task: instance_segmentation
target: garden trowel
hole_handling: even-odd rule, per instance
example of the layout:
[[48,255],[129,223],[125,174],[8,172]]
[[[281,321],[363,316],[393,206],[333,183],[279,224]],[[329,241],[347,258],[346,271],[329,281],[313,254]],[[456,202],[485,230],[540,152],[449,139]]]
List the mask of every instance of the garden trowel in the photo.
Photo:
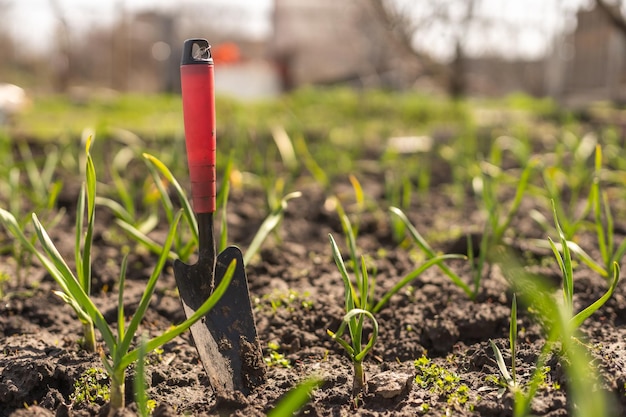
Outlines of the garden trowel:
[[232,261],[236,260],[236,268],[229,286],[222,297],[209,313],[190,328],[199,356],[218,399],[231,399],[237,392],[247,395],[265,380],[265,368],[256,330],[241,251],[236,247],[228,247],[216,257],[213,224],[213,216],[216,209],[216,172],[215,168],[216,138],[213,62],[208,42],[203,39],[185,40],[181,68],[181,80],[186,146],[191,184],[192,201],[198,224],[199,250],[197,264],[188,265],[178,260],[174,262],[174,273],[185,314],[189,318],[206,301],[220,282]]

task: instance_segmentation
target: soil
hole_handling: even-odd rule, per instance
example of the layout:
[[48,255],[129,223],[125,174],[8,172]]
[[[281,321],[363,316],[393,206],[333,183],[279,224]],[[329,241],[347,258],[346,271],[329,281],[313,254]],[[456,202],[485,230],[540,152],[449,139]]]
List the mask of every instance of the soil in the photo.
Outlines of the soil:
[[[499,375],[489,340],[497,342],[509,364],[508,336],[512,291],[496,264],[485,269],[478,298],[473,302],[437,268],[428,269],[397,295],[376,315],[381,331],[374,349],[363,362],[368,382],[366,391],[356,399],[352,397],[352,365],[344,350],[328,336],[327,330],[337,330],[344,313],[344,284],[331,256],[328,233],[343,244],[342,228],[330,197],[337,196],[359,225],[358,246],[376,275],[376,298],[421,263],[413,246],[394,239],[384,201],[383,175],[363,175],[360,179],[368,199],[368,209],[356,216],[349,179],[338,180],[330,190],[324,190],[304,177],[292,187],[303,192],[301,197],[291,201],[279,230],[264,245],[258,256],[246,267],[259,337],[265,358],[273,351],[283,355],[286,361],[274,360],[267,368],[267,382],[238,404],[217,403],[188,332],[149,355],[146,362],[147,393],[156,405],[154,415],[265,416],[292,387],[313,374],[324,380],[300,413],[312,416],[471,416],[512,416],[513,397],[492,380]],[[106,401],[79,402],[73,399],[74,385],[90,368],[103,368],[99,355],[86,353],[79,345],[81,327],[73,311],[52,292],[58,286],[37,263],[22,269],[23,282],[5,283],[5,295],[0,306],[0,416],[84,416],[107,415]],[[626,415],[626,289],[621,281],[613,297],[581,327],[591,358],[602,374],[596,388],[607,392],[612,400],[611,415]],[[407,215],[437,251],[464,252],[465,233],[477,233],[485,215],[468,192],[461,203],[451,197],[445,184],[434,184],[427,195],[415,195]],[[94,281],[93,298],[111,324],[116,321],[117,281],[122,255],[121,231],[113,225],[111,213],[99,206],[94,244]],[[545,208],[545,204],[525,198],[520,214],[515,217],[507,241],[524,256],[533,260],[537,271],[550,282],[559,283],[558,266],[547,250],[535,248],[531,240],[547,236],[527,214],[531,208]],[[138,334],[154,336],[185,319],[176,290],[172,265],[167,265]],[[245,251],[265,214],[262,192],[253,190],[231,194],[228,219],[230,239]],[[567,393],[568,377],[556,355],[547,362],[550,367],[532,405],[533,414],[543,416],[570,416],[574,406]],[[544,340],[542,329],[525,307],[520,307],[518,321],[520,332],[517,371],[522,380],[530,375]],[[130,269],[125,291],[126,315],[133,314],[156,258],[131,245]],[[579,309],[589,304],[606,291],[606,281],[581,265],[576,271],[575,306]],[[415,376],[425,377],[414,361],[424,357],[454,384],[448,391],[438,390],[435,383],[416,383]],[[72,258],[73,216],[70,210],[50,233],[62,252]],[[132,416],[137,414],[133,396],[134,367],[126,375],[127,407],[117,415]],[[467,281],[471,281],[468,261],[454,260],[446,263]],[[0,269],[14,277],[17,262],[7,252],[0,257]],[[68,187],[66,201],[75,201],[76,195]],[[579,245],[587,247],[584,239],[592,238],[582,233]],[[2,230],[0,240],[10,239]],[[618,242],[624,235],[616,232]]]

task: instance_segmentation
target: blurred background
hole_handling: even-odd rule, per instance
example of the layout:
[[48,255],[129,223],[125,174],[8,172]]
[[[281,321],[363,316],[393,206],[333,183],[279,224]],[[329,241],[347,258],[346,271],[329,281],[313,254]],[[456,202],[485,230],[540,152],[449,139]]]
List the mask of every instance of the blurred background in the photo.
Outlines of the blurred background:
[[356,88],[378,88],[401,91],[411,90],[450,97],[500,97],[517,91],[536,97],[549,97],[567,106],[582,106],[598,100],[622,103],[626,98],[626,9],[619,0],[298,0],[119,0],[104,2],[73,0],[0,0],[0,107],[11,101],[11,93],[33,96],[59,92],[79,101],[124,92],[153,93],[175,93],[179,91],[179,63],[183,39],[191,37],[207,38],[213,46],[218,92],[239,99],[269,98],[306,85],[345,85]]

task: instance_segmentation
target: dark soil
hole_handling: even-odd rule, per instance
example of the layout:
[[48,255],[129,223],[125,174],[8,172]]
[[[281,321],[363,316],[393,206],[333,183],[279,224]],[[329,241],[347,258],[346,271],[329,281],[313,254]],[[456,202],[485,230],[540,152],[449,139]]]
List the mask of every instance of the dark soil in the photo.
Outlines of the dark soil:
[[[326,192],[304,180],[293,187],[304,194],[291,202],[279,231],[264,244],[261,254],[246,267],[260,341],[266,358],[270,356],[269,342],[277,344],[290,365],[268,365],[266,382],[234,409],[218,405],[188,332],[149,355],[147,362],[148,396],[156,402],[155,416],[217,415],[258,416],[267,414],[287,391],[312,374],[324,379],[301,413],[313,416],[433,416],[452,415],[501,416],[512,415],[512,395],[499,393],[499,386],[492,380],[499,375],[489,341],[494,339],[509,362],[508,337],[512,291],[496,265],[486,269],[477,301],[472,301],[437,268],[431,268],[394,297],[377,316],[381,332],[374,351],[365,360],[368,390],[355,401],[352,397],[352,365],[342,348],[327,335],[327,329],[336,330],[343,315],[344,284],[331,256],[328,233],[343,243],[341,227],[330,197],[337,195],[349,213],[354,213],[350,183],[345,179]],[[75,383],[89,368],[103,368],[98,355],[85,353],[79,346],[80,325],[72,310],[52,293],[58,286],[37,263],[23,271],[23,283],[7,283],[0,308],[0,416],[89,416],[106,414],[105,402],[79,403],[71,399]],[[358,247],[376,273],[377,297],[420,263],[415,247],[395,242],[384,202],[382,175],[360,178],[372,208],[351,218],[359,223]],[[591,357],[603,376],[596,389],[610,392],[613,415],[626,415],[626,292],[621,282],[611,300],[582,326]],[[434,187],[427,195],[415,196],[408,216],[430,243],[439,251],[464,251],[464,234],[478,232],[485,215],[469,195],[462,204],[450,198],[443,187]],[[109,321],[114,322],[117,297],[116,279],[121,261],[119,232],[105,208],[98,208],[94,268],[94,299]],[[559,268],[549,252],[535,248],[530,239],[547,237],[526,214],[539,205],[529,199],[512,224],[513,247],[536,264],[536,270],[554,284],[559,282]],[[153,336],[184,319],[170,264],[161,278],[140,332]],[[233,193],[229,207],[230,240],[245,249],[265,215],[261,192]],[[569,416],[574,405],[568,400],[567,377],[556,356],[532,406],[533,414],[544,416]],[[531,372],[544,340],[541,328],[523,306],[519,312],[520,342],[517,367],[522,380]],[[127,315],[133,314],[156,257],[134,248],[125,293]],[[448,374],[459,377],[452,391],[439,392],[433,384],[423,386],[414,382],[419,369],[413,363],[424,355]],[[582,266],[577,268],[575,305],[580,310],[606,291],[606,282]],[[51,233],[65,255],[71,258],[73,237],[73,218],[69,213]],[[127,379],[127,409],[119,415],[136,415],[133,392],[134,369],[130,367]],[[450,267],[470,282],[468,262],[459,260],[447,262]],[[0,270],[14,276],[16,263],[8,253],[0,257]],[[0,240],[10,239],[2,230]]]

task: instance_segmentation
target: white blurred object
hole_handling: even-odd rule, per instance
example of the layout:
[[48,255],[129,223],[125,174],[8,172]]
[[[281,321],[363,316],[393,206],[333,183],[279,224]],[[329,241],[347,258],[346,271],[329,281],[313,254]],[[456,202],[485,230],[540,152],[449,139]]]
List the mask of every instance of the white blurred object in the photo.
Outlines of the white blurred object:
[[419,153],[428,152],[432,149],[433,139],[429,136],[404,136],[402,137],[391,137],[388,141],[388,149],[389,149],[400,154]]
[[12,118],[17,114],[24,110],[27,106],[29,101],[27,96],[25,90],[18,86],[6,83],[0,83],[0,125],[5,125],[9,124]]

